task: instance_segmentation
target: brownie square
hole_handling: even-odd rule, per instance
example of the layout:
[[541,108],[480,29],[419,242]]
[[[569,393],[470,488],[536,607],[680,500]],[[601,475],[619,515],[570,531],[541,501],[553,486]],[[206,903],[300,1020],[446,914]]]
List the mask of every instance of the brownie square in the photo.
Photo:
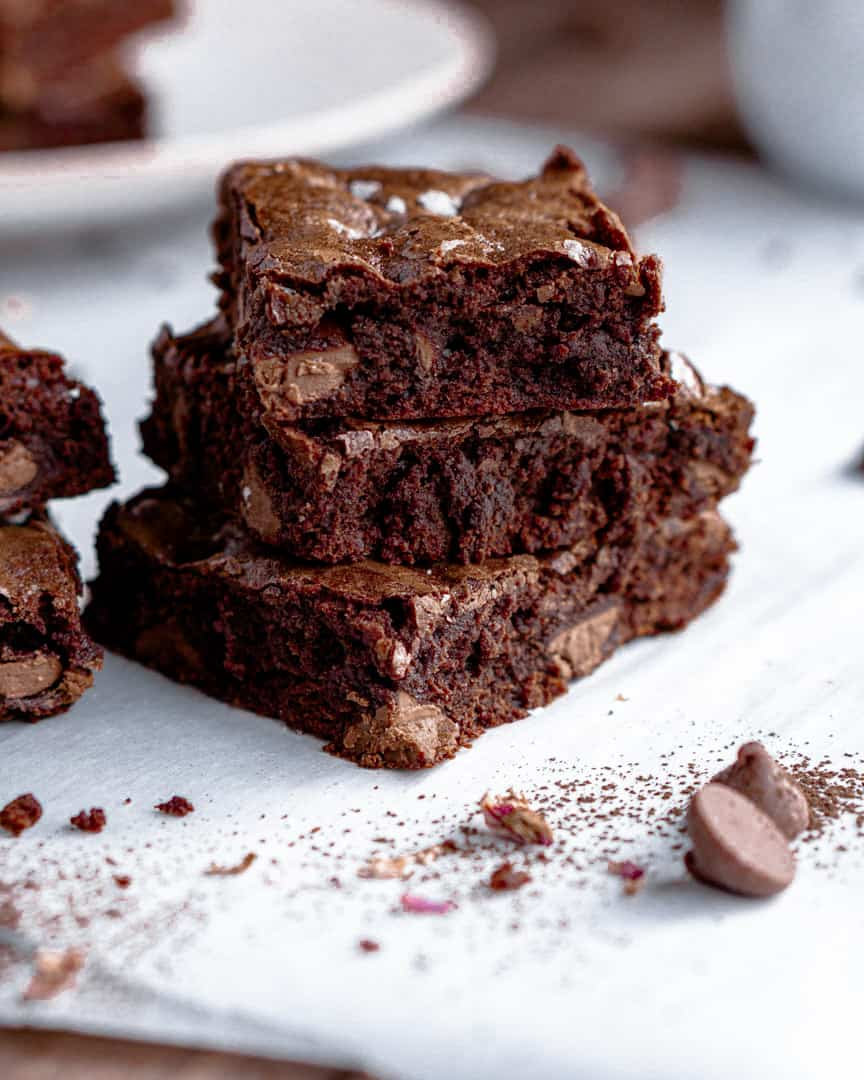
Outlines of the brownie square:
[[38,98],[27,108],[11,110],[0,107],[0,151],[19,151],[142,139],[145,134],[147,118],[147,103],[141,88],[124,73],[115,59],[109,57],[97,64],[76,70],[43,88]]
[[511,184],[482,175],[378,168],[336,169],[310,161],[245,162],[230,168],[221,183],[221,211],[213,230],[221,263],[222,301],[247,378],[275,423],[339,416],[382,420],[502,414],[537,409],[592,409],[664,399],[674,387],[661,368],[655,315],[662,309],[659,259],[637,256],[620,219],[597,199],[580,161],[568,150],[558,147],[536,178]]
[[144,450],[185,491],[246,526],[262,540],[298,558],[329,562],[367,558],[396,563],[460,562],[581,545],[587,554],[630,535],[639,523],[671,516],[684,518],[713,507],[719,499],[735,490],[750,461],[752,405],[730,389],[707,386],[683,356],[665,353],[660,370],[679,384],[675,397],[658,403],[593,413],[545,412],[453,420],[378,423],[340,419],[278,424],[263,421],[257,397],[247,393],[224,325],[217,321],[176,339],[165,329],[154,346],[156,396],[151,415],[142,425]]
[[80,584],[75,553],[43,516],[36,516],[21,525],[0,520],[0,720],[17,719],[34,720],[64,711],[76,701],[92,683],[94,674],[102,665],[102,650],[92,642],[82,628],[79,607]]
[[35,107],[43,96],[46,86],[66,76],[70,71],[91,66],[95,60],[114,50],[124,38],[150,25],[170,18],[175,12],[174,0],[23,0],[0,0],[0,104],[11,110],[22,111]]
[[44,505],[49,499],[74,496],[111,485],[115,478],[99,400],[93,391],[65,373],[63,358],[51,352],[20,348],[0,331],[0,514],[5,517]]
[[516,719],[565,691],[568,680],[588,674],[621,644],[635,637],[683,627],[723,592],[733,543],[728,528],[713,510],[685,522],[669,518],[616,549],[603,548],[587,560],[575,549],[540,558],[524,555],[471,566],[439,565],[425,571],[368,561],[333,567],[300,564],[262,548],[234,525],[205,518],[199,506],[163,490],[142,493],[127,505],[110,507],[99,534],[100,575],[94,583],[87,622],[97,640],[182,682],[190,683],[229,703],[273,716],[328,741],[329,750],[371,767],[419,768],[440,762],[489,727]]

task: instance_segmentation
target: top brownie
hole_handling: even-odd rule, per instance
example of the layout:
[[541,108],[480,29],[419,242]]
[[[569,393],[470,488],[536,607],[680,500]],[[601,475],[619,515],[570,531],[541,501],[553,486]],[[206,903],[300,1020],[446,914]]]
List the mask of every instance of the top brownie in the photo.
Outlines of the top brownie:
[[247,365],[265,411],[276,421],[332,416],[390,419],[498,414],[533,409],[586,409],[637,404],[666,398],[675,387],[661,371],[656,316],[662,309],[659,259],[637,256],[620,219],[597,199],[581,162],[569,150],[557,148],[536,178],[520,182],[497,181],[484,175],[370,167],[347,170],[301,160],[238,163],[222,177],[220,214],[213,229],[223,273],[218,276],[237,354]]
[[99,400],[94,391],[66,375],[62,358],[50,352],[20,348],[0,331],[0,517],[42,507],[49,499],[75,496],[110,485],[115,479]]

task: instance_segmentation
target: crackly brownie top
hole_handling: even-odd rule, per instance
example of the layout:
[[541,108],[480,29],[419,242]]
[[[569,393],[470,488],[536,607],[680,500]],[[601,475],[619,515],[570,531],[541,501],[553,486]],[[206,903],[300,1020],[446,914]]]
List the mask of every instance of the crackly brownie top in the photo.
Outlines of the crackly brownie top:
[[[466,263],[499,266],[538,256],[559,257],[587,270],[616,266],[632,268],[633,284],[638,287],[638,259],[620,219],[596,197],[581,161],[567,148],[557,147],[536,178],[515,182],[498,181],[484,174],[373,167],[338,169],[308,160],[237,163],[222,178],[222,204],[234,213],[235,245],[239,244],[247,267],[257,273],[270,273],[294,282],[317,284],[335,269],[364,272],[403,285],[455,264]],[[217,224],[217,235],[225,229],[225,219]]]

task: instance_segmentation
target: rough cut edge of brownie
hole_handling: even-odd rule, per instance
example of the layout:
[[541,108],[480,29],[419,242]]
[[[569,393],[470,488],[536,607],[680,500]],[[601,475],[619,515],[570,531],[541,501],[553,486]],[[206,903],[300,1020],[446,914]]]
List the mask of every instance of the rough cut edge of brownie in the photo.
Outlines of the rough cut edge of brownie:
[[371,558],[393,563],[478,562],[487,557],[539,552],[582,543],[588,550],[628,535],[640,520],[692,516],[735,490],[750,463],[752,404],[732,390],[707,386],[684,356],[666,353],[661,368],[679,387],[674,399],[626,410],[591,413],[547,413],[409,424],[388,424],[334,420],[294,425],[265,424],[242,413],[255,411],[238,380],[225,326],[218,320],[176,339],[164,329],[154,346],[156,396],[150,417],[142,425],[144,451],[185,491],[246,526],[264,542],[293,557],[329,562]]
[[672,520],[643,534],[629,551],[603,550],[587,563],[568,550],[543,559],[523,555],[468,567],[445,565],[424,571],[369,562],[327,568],[279,560],[233,527],[205,523],[199,509],[164,490],[144,492],[124,507],[114,504],[105,517],[99,535],[100,572],[86,619],[95,637],[109,647],[234,705],[272,716],[327,741],[327,749],[370,767],[422,768],[446,759],[489,727],[513,720],[564,692],[568,681],[588,674],[620,645],[635,637],[681,628],[717,598],[724,589],[733,542],[728,527],[713,510],[686,523]]
[[532,408],[595,408],[637,404],[666,397],[674,387],[659,369],[658,330],[653,320],[662,308],[659,259],[637,256],[620,219],[597,199],[579,158],[559,146],[536,178],[511,184],[480,175],[369,167],[341,171],[311,161],[245,162],[225,173],[214,234],[223,272],[217,276],[239,357],[250,362],[250,375],[266,410],[287,420],[332,415],[393,419],[516,412]]
[[116,58],[108,56],[96,64],[75,72],[42,89],[37,99],[28,108],[4,110],[0,103],[0,151],[18,151],[136,140],[144,138],[147,120],[147,102],[141,87],[124,72]]
[[146,28],[169,20],[177,14],[175,0],[79,0],[75,2],[51,0],[47,3],[30,0],[26,6],[18,3],[10,15],[0,3],[0,104],[12,109],[25,110],[33,107],[52,84],[65,81],[77,71],[98,66],[106,55],[112,52],[128,38]]
[[55,353],[20,348],[0,331],[0,515],[7,516],[42,506],[50,499],[74,496],[111,485],[115,479],[100,401],[94,391],[67,375],[63,359]]
[[19,524],[0,520],[0,720],[36,720],[68,710],[93,683],[94,673],[102,667],[103,650],[91,640],[82,627],[79,605],[81,587],[75,552],[43,516],[35,516]]

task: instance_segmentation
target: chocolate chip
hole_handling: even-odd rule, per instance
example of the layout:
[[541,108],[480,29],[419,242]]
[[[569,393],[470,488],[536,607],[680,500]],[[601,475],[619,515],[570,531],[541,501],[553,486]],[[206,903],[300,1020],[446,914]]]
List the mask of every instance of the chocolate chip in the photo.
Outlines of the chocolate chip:
[[774,760],[760,742],[748,742],[739,749],[736,762],[715,776],[713,782],[725,785],[746,796],[771,818],[788,839],[792,839],[808,827],[810,819],[809,804],[802,790],[787,772]]
[[748,798],[731,788],[719,783],[710,783],[699,791],[690,804],[687,824],[693,848],[687,859],[688,869],[700,880],[745,896],[768,897],[780,892],[790,884],[795,875],[795,860],[785,836],[770,818]]
[[0,662],[0,697],[12,700],[17,700],[29,697],[48,689],[55,684],[62,673],[62,666],[57,657],[46,653],[35,653],[6,662]]
[[11,441],[0,447],[0,495],[7,495],[21,490],[33,481],[38,473],[38,465],[30,452],[21,442]]

